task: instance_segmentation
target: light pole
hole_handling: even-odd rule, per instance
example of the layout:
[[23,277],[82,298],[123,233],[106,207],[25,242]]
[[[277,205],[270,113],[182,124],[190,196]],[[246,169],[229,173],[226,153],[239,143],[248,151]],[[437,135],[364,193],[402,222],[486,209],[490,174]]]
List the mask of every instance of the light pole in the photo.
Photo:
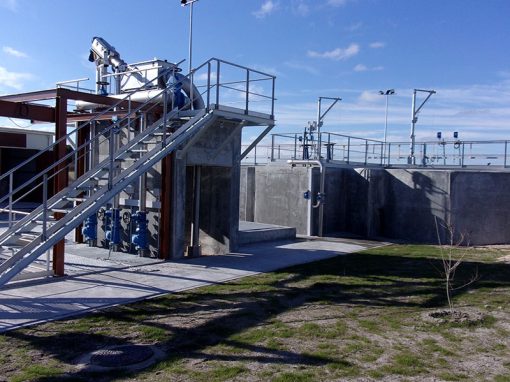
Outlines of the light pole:
[[193,5],[197,0],[181,0],[181,6],[185,7],[185,6],[189,5],[190,7],[190,18],[189,25],[190,23],[189,30],[190,28],[189,37],[189,71],[191,74],[192,66],[192,49],[193,29]]
[[[415,126],[418,119],[418,114],[422,108],[432,95],[437,93],[435,90],[414,89],[413,93],[412,106],[412,120],[411,131],[410,140],[411,138],[410,147],[410,154],[408,158],[408,164],[412,164],[412,165],[416,164],[415,155]],[[429,93],[427,96],[417,109],[416,106],[416,98],[417,92]]]
[[386,156],[386,151],[387,137],[388,117],[388,99],[390,95],[394,95],[395,94],[395,90],[393,89],[389,89],[384,91],[383,90],[379,91],[379,95],[384,95],[386,100],[385,113],[385,120],[384,139],[384,159]]
[[[201,167],[196,164],[193,168],[193,214],[191,226],[191,237],[190,244],[187,249],[187,256],[196,257],[201,255],[201,250],[199,234],[199,220],[200,212],[199,208],[200,204],[200,191],[201,171]],[[193,26],[193,5],[197,0],[181,0],[181,6],[185,7],[185,6],[189,5],[190,9],[189,56],[189,73],[191,85],[190,88],[190,110],[192,107],[194,98],[193,95],[193,90],[194,86],[193,84],[192,61],[192,48]]]

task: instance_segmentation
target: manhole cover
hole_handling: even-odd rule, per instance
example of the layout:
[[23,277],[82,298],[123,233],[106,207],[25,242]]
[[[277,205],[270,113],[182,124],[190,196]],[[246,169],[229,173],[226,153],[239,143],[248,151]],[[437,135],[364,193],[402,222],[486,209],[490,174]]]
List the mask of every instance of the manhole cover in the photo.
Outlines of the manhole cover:
[[154,351],[150,347],[141,345],[125,345],[104,349],[93,352],[90,360],[90,364],[105,367],[110,367],[114,368],[130,366],[145,361],[154,355]]

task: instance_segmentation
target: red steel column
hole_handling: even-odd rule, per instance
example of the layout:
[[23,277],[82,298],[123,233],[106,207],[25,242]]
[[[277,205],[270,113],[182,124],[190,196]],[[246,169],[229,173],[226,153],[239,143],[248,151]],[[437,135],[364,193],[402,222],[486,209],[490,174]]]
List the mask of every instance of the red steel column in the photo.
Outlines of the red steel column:
[[[60,96],[56,99],[55,141],[57,141],[66,135],[67,131],[67,98]],[[56,276],[64,276],[64,261],[65,243],[64,239],[53,246],[53,271]],[[68,184],[68,173],[66,169],[66,164],[62,163],[55,168],[54,187],[54,195],[69,185]],[[54,148],[55,163],[66,155],[66,140],[64,139]],[[55,219],[61,219],[64,215],[60,213],[54,213]]]

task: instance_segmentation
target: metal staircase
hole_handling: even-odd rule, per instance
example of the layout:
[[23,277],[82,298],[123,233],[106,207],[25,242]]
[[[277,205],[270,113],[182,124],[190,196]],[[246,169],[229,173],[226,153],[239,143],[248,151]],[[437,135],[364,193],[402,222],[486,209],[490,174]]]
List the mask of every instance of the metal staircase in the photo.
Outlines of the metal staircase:
[[[196,69],[188,77],[201,68],[207,69],[207,83],[199,96],[203,96],[207,101],[204,109],[192,110],[192,99],[179,110],[167,111],[168,100],[174,90],[174,84],[170,84],[149,100],[143,103],[131,101],[131,96],[144,87],[135,90],[110,107],[105,107],[103,111],[47,148],[46,152],[53,151],[64,140],[88,126],[93,127],[90,139],[67,154],[33,178],[15,187],[13,182],[16,172],[30,161],[37,161],[41,152],[0,177],[0,181],[9,182],[9,192],[0,198],[0,203],[9,203],[9,229],[0,235],[0,287],[19,277],[19,273],[49,250],[86,219],[108,203],[123,190],[165,157],[189,141],[201,130],[211,125],[222,112],[218,106],[220,85],[219,80],[220,64],[229,64],[220,60],[211,59]],[[49,198],[48,184],[63,172],[67,175],[76,171],[78,161],[83,160],[101,145],[109,144],[109,155],[97,165],[89,164],[90,169],[73,181],[61,191]],[[16,223],[11,220],[14,205],[35,189],[42,189],[43,203]],[[161,117],[147,127],[148,113]],[[248,102],[249,88],[247,84],[246,89],[246,109],[240,115],[248,115]],[[274,107],[274,76],[269,76],[273,83],[271,114]],[[121,131],[125,132],[126,144],[119,145]],[[120,116],[110,121],[109,126],[104,122],[105,116]],[[162,104],[154,103],[155,98],[164,100]],[[216,71],[212,73],[212,63],[216,63]],[[216,95],[216,105],[209,102]],[[140,126],[136,134],[132,126]],[[237,66],[249,73],[250,69]],[[216,74],[215,83],[210,79]]]

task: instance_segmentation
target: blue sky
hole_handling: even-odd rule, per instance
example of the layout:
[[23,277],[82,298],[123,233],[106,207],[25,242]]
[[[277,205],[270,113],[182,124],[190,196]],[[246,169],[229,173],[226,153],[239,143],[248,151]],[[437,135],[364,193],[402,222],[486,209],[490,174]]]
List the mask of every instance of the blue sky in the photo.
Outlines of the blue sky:
[[[299,131],[316,116],[316,101],[319,96],[341,97],[343,101],[325,119],[324,130],[382,140],[384,125],[385,100],[377,91],[394,88],[397,94],[389,99],[389,140],[408,140],[411,117],[412,88],[433,89],[437,91],[423,109],[417,127],[418,140],[435,139],[436,130],[448,137],[458,130],[462,139],[509,139],[510,113],[510,0],[199,0],[194,7],[194,66],[214,56],[267,71],[277,76],[276,132]],[[135,62],[156,57],[176,62],[188,57],[188,9],[180,6],[180,0],[123,1],[75,0],[0,0],[0,93],[14,93],[54,87],[57,81],[94,76],[94,66],[86,61],[92,36],[102,36],[119,50],[126,62]],[[3,125],[11,125],[12,121],[2,120]]]

